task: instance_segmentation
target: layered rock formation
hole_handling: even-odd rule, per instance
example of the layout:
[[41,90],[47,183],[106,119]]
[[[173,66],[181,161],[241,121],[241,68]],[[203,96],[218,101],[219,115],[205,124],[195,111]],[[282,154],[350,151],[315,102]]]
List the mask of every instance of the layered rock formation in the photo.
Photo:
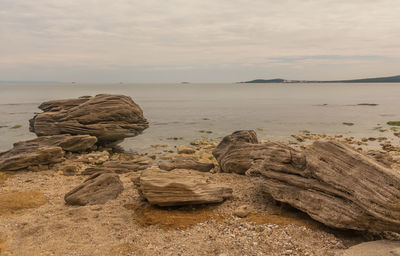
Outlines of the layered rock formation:
[[143,197],[147,199],[149,203],[161,206],[187,205],[194,204],[215,203],[222,202],[223,200],[232,196],[232,189],[223,185],[215,184],[208,181],[207,176],[200,172],[185,170],[180,170],[164,171],[154,167],[144,171],[140,177],[139,182],[139,191]]
[[86,180],[80,185],[75,188],[66,194],[64,198],[66,203],[72,205],[82,205],[104,204],[109,200],[117,198],[119,194],[124,190],[123,185],[118,175],[114,174],[106,173],[98,173],[93,175]]
[[63,135],[44,136],[31,140],[14,143],[14,147],[22,147],[30,145],[38,144],[50,146],[56,146],[61,147],[64,151],[73,152],[82,152],[87,150],[93,147],[97,141],[96,137],[88,135],[78,135],[74,136],[67,134],[61,134]]
[[61,147],[53,146],[48,146],[37,144],[35,145],[17,146],[10,150],[0,153],[0,171],[14,171],[26,168],[30,166],[44,165],[53,164],[60,162],[64,160],[64,152]]
[[400,174],[396,171],[385,167],[373,159],[361,154],[352,148],[337,141],[315,142],[303,151],[299,151],[284,144],[271,142],[258,145],[255,131],[240,131],[227,136],[213,152],[219,163],[222,171],[263,177],[262,189],[278,201],[285,202],[300,210],[305,212],[313,218],[331,227],[360,230],[381,231],[400,231]]
[[0,153],[0,170],[5,171],[13,171],[26,168],[30,166],[43,165],[47,165],[57,163],[63,161],[64,151],[69,151],[76,152],[88,150],[96,143],[97,139],[93,136],[85,135],[74,136],[68,135],[58,135],[56,136],[46,136],[31,140],[19,142],[15,143],[13,148],[7,151]]
[[77,99],[55,100],[42,103],[39,108],[45,112],[36,115],[30,121],[30,131],[40,136],[64,134],[81,135],[85,134],[95,136],[100,144],[108,144],[115,143],[122,140],[127,137],[132,137],[141,133],[144,129],[148,128],[148,121],[144,118],[142,110],[130,97],[122,95],[117,95],[102,94],[92,97],[81,97]]

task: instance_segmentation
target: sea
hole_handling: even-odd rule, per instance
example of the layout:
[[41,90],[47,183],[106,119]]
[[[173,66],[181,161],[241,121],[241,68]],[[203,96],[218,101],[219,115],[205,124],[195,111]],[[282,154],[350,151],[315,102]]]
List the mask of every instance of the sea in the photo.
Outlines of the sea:
[[[393,130],[386,122],[400,120],[400,83],[338,83],[320,84],[316,83],[282,84],[210,84],[185,83],[171,84],[130,84],[120,83],[112,84],[56,83],[0,83],[0,151],[10,149],[14,142],[35,138],[35,134],[29,132],[29,120],[37,113],[42,111],[37,108],[44,101],[107,93],[128,95],[143,109],[145,117],[149,120],[150,126],[139,136],[125,139],[120,145],[129,152],[146,151],[156,144],[166,144],[172,146],[187,144],[191,141],[204,137],[217,140],[237,130],[252,129],[257,132],[259,139],[283,141],[289,140],[292,134],[298,134],[302,130],[307,130],[313,133],[324,133],[328,135],[336,135],[353,136],[357,138],[386,136],[399,145],[399,139],[393,135]],[[182,140],[170,140],[171,137],[182,137]]]

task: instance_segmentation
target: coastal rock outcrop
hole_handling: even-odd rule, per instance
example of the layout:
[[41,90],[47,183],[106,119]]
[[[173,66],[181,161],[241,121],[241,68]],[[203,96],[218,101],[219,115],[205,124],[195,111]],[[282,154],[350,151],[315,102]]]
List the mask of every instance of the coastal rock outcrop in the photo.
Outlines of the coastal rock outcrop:
[[159,164],[159,168],[163,170],[170,171],[174,169],[187,169],[196,170],[202,172],[209,172],[213,167],[214,169],[214,164],[212,163],[204,163],[197,161],[193,158],[189,157],[177,157],[173,159],[168,161],[163,161]]
[[142,110],[130,97],[122,95],[99,94],[93,97],[87,96],[76,99],[55,100],[42,103],[39,108],[45,112],[35,115],[30,121],[30,131],[39,136],[56,135],[61,134],[84,135],[91,135],[97,137],[99,144],[112,144],[120,141],[127,137],[131,137],[136,136],[148,127],[148,121],[144,118]]
[[0,171],[15,171],[19,170],[24,169],[31,166],[54,164],[60,162],[64,160],[64,152],[61,147],[55,146],[49,146],[38,144],[28,144],[30,145],[16,146],[10,150],[0,153]]
[[124,190],[123,185],[118,175],[109,173],[97,173],[86,179],[83,183],[72,190],[66,194],[64,198],[66,203],[70,205],[78,205],[82,206],[86,205],[103,204],[112,199],[117,198],[119,194]]
[[7,151],[0,153],[0,170],[13,171],[23,169],[32,166],[55,164],[64,160],[64,151],[77,152],[84,151],[90,149],[97,141],[96,137],[85,135],[79,135],[75,136],[63,134],[64,135],[46,136],[41,137],[31,140],[18,142],[14,144],[13,148]]
[[221,202],[232,196],[232,189],[226,186],[213,183],[208,180],[205,174],[194,171],[178,169],[180,170],[164,171],[154,167],[144,170],[139,179],[139,193],[151,204],[162,206],[189,205],[193,204],[216,203]]
[[328,226],[338,228],[375,231],[400,231],[400,173],[385,167],[371,158],[360,153],[346,144],[335,141],[317,141],[302,151],[293,148],[281,143],[270,142],[263,144],[257,144],[255,131],[238,131],[226,137],[214,151],[214,155],[217,159],[222,170],[226,172],[234,172],[263,178],[261,184],[262,190],[272,196],[275,200],[289,204]]
[[75,152],[82,152],[87,150],[93,147],[97,141],[96,137],[88,135],[77,135],[73,136],[68,134],[61,134],[63,135],[45,136],[40,137],[31,140],[14,143],[14,147],[24,147],[29,145],[33,145],[37,144],[49,146],[56,146],[61,147],[64,151]]

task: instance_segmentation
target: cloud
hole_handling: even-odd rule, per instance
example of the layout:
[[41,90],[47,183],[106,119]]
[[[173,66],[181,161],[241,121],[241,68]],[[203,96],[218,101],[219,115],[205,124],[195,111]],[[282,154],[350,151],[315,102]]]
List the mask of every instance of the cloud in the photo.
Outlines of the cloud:
[[[205,76],[204,67],[231,67],[226,70],[235,70],[261,62],[266,69],[275,64],[278,69],[283,62],[282,74],[298,69],[297,65],[327,61],[345,64],[354,61],[376,65],[380,71],[382,65],[389,67],[400,57],[400,24],[397,17],[400,12],[400,2],[396,0],[383,0],[378,2],[370,0],[339,1],[335,0],[256,0],[251,1],[237,0],[164,0],[118,0],[110,1],[76,0],[62,1],[40,0],[0,0],[0,29],[2,45],[0,49],[0,79],[30,79],[35,70],[42,80],[54,76],[54,72],[64,79],[73,79],[66,70],[73,70],[78,79],[97,81],[96,69],[99,74],[109,70],[110,77],[118,76],[118,67],[126,67],[120,71],[121,79],[135,81],[135,76],[129,74],[126,69],[136,74],[144,67],[163,67],[163,79],[170,81],[177,78],[166,71],[170,69],[172,74],[177,67],[196,69]],[[226,73],[219,75],[215,72],[210,72],[211,79],[218,81],[232,81]],[[146,71],[149,81],[155,78],[159,69],[154,68],[154,73]],[[355,77],[364,72],[356,67],[350,67]],[[254,73],[249,71],[242,74],[244,80]],[[336,67],[339,74],[341,69],[348,71],[349,67]],[[304,70],[311,78],[314,70]],[[331,66],[327,65],[324,73],[328,73]]]

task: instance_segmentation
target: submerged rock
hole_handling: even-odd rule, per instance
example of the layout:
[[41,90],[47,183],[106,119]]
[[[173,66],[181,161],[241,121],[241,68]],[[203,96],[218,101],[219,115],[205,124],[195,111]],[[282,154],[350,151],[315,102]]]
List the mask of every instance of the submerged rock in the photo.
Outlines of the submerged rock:
[[81,184],[66,194],[64,198],[66,203],[72,205],[84,205],[103,204],[112,199],[117,198],[119,194],[124,190],[123,185],[118,175],[114,174],[106,173],[96,173],[90,177]]
[[216,203],[220,202],[232,196],[232,189],[226,186],[209,182],[205,174],[193,171],[180,169],[180,170],[164,171],[154,167],[143,171],[143,172],[139,179],[139,191],[144,198],[151,204],[162,206],[187,205],[193,204]]
[[347,145],[336,141],[316,142],[302,151],[292,148],[285,144],[271,142],[263,144],[257,144],[254,131],[240,131],[226,137],[216,149],[214,153],[218,160],[223,171],[230,172],[245,173],[250,176],[259,176],[263,178],[261,185],[263,191],[271,195],[275,200],[286,203],[306,213],[314,219],[331,227],[348,229],[378,231],[400,231],[400,173],[385,167],[371,158],[363,155]]
[[81,135],[86,134],[97,137],[100,144],[108,144],[115,143],[122,140],[127,137],[131,137],[136,136],[148,127],[148,121],[144,118],[142,110],[138,105],[134,103],[130,97],[122,95],[99,94],[93,97],[81,97],[77,99],[55,100],[42,103],[39,108],[45,112],[36,115],[30,121],[30,131],[40,136],[63,134]]

